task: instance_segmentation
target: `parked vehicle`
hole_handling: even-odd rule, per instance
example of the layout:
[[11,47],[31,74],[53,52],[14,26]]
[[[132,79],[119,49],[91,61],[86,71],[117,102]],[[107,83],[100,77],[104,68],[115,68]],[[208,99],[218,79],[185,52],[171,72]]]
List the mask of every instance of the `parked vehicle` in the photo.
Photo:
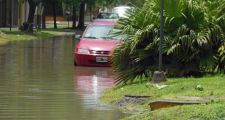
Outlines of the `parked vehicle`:
[[119,19],[121,17],[126,17],[127,12],[134,10],[134,7],[126,6],[119,6],[115,7],[112,9],[111,10],[107,9],[107,11],[100,11],[95,18],[98,19]]
[[89,25],[88,25],[81,38],[80,39],[79,43],[76,46],[74,52],[75,59],[75,63],[78,65],[87,66],[110,66],[110,61],[112,54],[113,48],[123,40],[125,36],[115,36],[113,33],[118,30],[116,28],[115,30],[116,21],[114,20],[95,20]]
[[116,13],[104,12],[100,12],[97,16],[96,18],[99,19],[118,19],[119,17],[120,16]]
[[112,10],[112,13],[118,14],[119,17],[126,17],[126,15],[128,11],[131,11],[135,8],[128,6],[116,6],[118,7],[114,7]]

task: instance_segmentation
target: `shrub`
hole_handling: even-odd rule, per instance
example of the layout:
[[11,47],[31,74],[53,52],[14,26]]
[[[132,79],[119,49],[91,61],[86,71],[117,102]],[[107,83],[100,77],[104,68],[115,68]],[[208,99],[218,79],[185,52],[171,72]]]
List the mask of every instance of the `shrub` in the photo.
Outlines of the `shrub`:
[[[199,75],[203,72],[216,72],[224,70],[224,50],[225,35],[224,37],[225,29],[225,0],[191,1],[193,0],[171,0],[169,1],[165,1],[165,11],[164,32],[165,34],[163,44],[163,66],[168,75],[172,76],[176,76]],[[134,13],[130,13],[128,18],[123,18],[119,20],[122,31],[118,34],[127,34],[128,38],[114,50],[112,61],[114,70],[118,73],[117,83],[125,83],[129,81],[135,80],[135,78],[151,77],[151,73],[157,69],[158,62],[159,40],[159,23],[160,13],[159,15],[160,7],[159,0],[147,0],[143,8],[137,8]]]

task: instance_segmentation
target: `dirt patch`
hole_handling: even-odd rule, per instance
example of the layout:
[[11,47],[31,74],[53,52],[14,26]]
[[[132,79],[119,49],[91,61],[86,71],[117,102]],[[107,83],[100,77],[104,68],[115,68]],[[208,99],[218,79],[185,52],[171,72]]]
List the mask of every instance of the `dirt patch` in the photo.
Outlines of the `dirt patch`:
[[150,97],[151,96],[144,96],[130,95],[125,95],[125,96],[118,100],[112,103],[115,105],[121,107],[129,105],[143,105],[144,104],[146,99]]
[[223,96],[221,97],[212,96],[208,97],[203,97],[187,96],[176,96],[178,97],[170,98],[164,98],[159,100],[153,101],[150,102],[149,105],[151,109],[151,110],[155,110],[163,108],[171,107],[181,105],[199,104],[209,104],[210,102],[217,101],[225,101],[225,98]]
[[199,118],[195,117],[191,118],[187,120],[201,120]]

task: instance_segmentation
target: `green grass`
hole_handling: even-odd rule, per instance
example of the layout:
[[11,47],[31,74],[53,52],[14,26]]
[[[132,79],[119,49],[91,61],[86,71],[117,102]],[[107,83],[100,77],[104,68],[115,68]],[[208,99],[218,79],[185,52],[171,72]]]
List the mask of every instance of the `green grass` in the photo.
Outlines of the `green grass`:
[[[62,31],[64,30],[59,29],[61,30],[55,30],[49,29],[42,31],[36,32],[35,30],[33,34],[26,33],[22,32],[15,28],[11,29],[13,30],[11,31],[10,32],[8,28],[1,28],[0,31],[1,31],[5,34],[7,34],[4,37],[4,43],[8,41],[14,41],[29,40],[43,39],[56,36],[60,36],[70,34],[72,33],[64,32]],[[0,38],[1,41],[3,41],[3,38]],[[3,42],[0,42],[0,44],[3,44]]]
[[[213,114],[220,118],[220,115],[216,115],[219,114],[223,114],[225,118],[225,103],[223,102],[214,103],[207,105],[199,105],[181,106],[164,109],[153,111],[155,112],[150,112],[148,104],[150,100],[151,101],[164,98],[169,98],[179,96],[196,96],[201,97],[218,96],[216,97],[224,96],[225,98],[225,76],[223,75],[218,75],[216,76],[207,76],[200,78],[169,78],[167,82],[166,82],[162,84],[169,85],[165,88],[161,89],[159,89],[152,84],[148,82],[145,82],[128,85],[124,86],[119,85],[121,86],[116,87],[106,90],[101,98],[104,102],[109,103],[111,103],[119,99],[125,95],[147,95],[152,96],[145,102],[147,103],[142,106],[138,106],[136,107],[141,107],[147,109],[145,112],[132,116],[131,119],[140,120],[144,119],[146,115],[146,120],[149,120],[151,115],[152,119],[158,118],[159,120],[169,119],[167,120],[174,119],[178,119],[178,120],[182,118],[188,119],[195,116],[202,119],[209,119],[213,118]],[[203,90],[198,90],[197,91],[196,86],[201,85],[203,88]]]
[[187,105],[179,106],[157,110],[151,112],[148,110],[146,110],[138,114],[136,114],[127,118],[123,119],[126,120],[225,120],[225,103],[223,102],[219,102],[221,103],[212,103],[207,105],[201,104],[203,105]]
[[2,32],[0,30],[0,45],[3,45],[7,43],[7,40],[5,39],[6,35]]

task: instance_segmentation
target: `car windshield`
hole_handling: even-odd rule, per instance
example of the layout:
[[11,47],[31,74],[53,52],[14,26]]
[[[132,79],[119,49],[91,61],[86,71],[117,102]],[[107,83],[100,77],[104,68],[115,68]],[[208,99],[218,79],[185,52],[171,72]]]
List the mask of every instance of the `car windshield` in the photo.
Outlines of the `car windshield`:
[[95,39],[102,39],[111,40],[109,39],[118,40],[123,40],[125,36],[121,35],[115,35],[115,33],[119,31],[118,29],[114,29],[113,26],[114,25],[92,25],[90,26],[89,26],[84,34],[84,38]]
[[120,16],[116,13],[100,13],[97,15],[97,19],[118,19],[119,17]]

